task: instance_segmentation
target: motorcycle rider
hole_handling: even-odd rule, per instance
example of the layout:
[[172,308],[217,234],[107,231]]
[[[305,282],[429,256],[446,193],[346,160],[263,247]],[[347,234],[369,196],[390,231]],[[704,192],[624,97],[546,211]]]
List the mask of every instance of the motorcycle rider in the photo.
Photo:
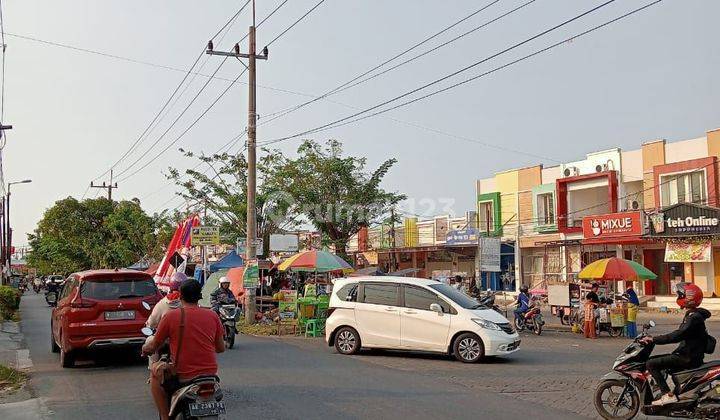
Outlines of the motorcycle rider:
[[219,279],[219,286],[216,290],[211,293],[211,306],[213,310],[219,314],[220,306],[224,304],[237,304],[237,300],[234,294],[230,289],[230,281],[225,275]]
[[[160,322],[153,341],[144,345],[142,351],[146,355],[153,354],[167,338],[170,342],[170,350],[180,384],[184,384],[199,376],[217,375],[218,366],[215,354],[225,352],[224,330],[218,318],[212,311],[198,306],[198,302],[202,296],[202,288],[199,282],[193,279],[189,279],[182,283],[179,290],[182,305],[180,309],[167,312]],[[169,403],[168,398],[178,389],[166,389],[158,375],[153,374],[150,381],[152,395],[160,416],[161,420],[169,419]],[[176,355],[180,345],[179,340],[181,317],[185,317],[182,347],[182,358],[177,360]]]
[[[146,326],[154,330],[156,330],[161,320],[169,310],[180,308],[181,304],[179,288],[182,283],[187,280],[187,276],[183,273],[177,271],[172,277],[169,283],[169,293],[160,300],[153,308],[151,313],[146,322]],[[148,357],[149,366],[151,367],[154,362],[158,360],[158,354],[154,353]],[[145,343],[150,343],[154,340],[155,336],[148,336]]]
[[530,304],[530,299],[529,290],[527,286],[523,286],[520,288],[520,292],[517,297],[516,302],[517,307],[514,311],[515,318],[518,319],[522,317],[526,313],[529,308]]
[[678,297],[677,304],[683,309],[687,309],[681,324],[678,329],[670,333],[653,337],[647,336],[640,341],[646,344],[652,343],[661,344],[681,343],[671,354],[654,356],[647,361],[646,366],[663,394],[660,398],[652,402],[652,405],[663,405],[679,401],[677,396],[672,392],[667,384],[662,372],[666,370],[678,371],[696,368],[702,365],[707,342],[707,333],[705,322],[710,316],[710,312],[699,306],[703,299],[702,290],[696,285],[689,283],[678,283],[675,289]]

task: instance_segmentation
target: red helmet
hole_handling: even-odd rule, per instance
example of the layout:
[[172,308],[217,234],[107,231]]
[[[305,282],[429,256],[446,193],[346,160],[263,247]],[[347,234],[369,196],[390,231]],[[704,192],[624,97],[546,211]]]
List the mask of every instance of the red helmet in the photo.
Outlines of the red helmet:
[[699,307],[703,299],[703,293],[701,289],[696,285],[691,283],[679,283],[674,287],[678,297],[677,299],[677,303],[681,308],[692,307]]

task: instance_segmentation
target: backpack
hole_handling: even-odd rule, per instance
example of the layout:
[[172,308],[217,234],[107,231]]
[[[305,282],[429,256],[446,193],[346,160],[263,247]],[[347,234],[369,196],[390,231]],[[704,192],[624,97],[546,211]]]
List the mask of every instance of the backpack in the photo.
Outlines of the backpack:
[[706,341],[705,352],[706,354],[710,354],[714,353],[716,347],[717,341],[714,337],[710,335],[706,332]]

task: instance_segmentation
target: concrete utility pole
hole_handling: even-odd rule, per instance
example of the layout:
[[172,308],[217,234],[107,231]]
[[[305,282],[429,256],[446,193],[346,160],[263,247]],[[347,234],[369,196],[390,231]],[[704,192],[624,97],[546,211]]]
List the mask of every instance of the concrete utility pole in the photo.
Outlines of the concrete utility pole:
[[112,190],[118,188],[117,181],[113,186],[112,178],[113,180],[113,171],[111,168],[110,175],[110,181],[108,185],[104,182],[100,185],[95,185],[91,180],[90,187],[92,188],[96,188],[107,189],[107,196],[108,200],[112,201]]
[[[255,4],[253,0],[253,24],[249,28],[249,48],[247,54],[240,53],[240,44],[235,44],[233,51],[229,52],[214,51],[212,40],[208,42],[206,54],[248,59],[247,69],[249,78],[248,105],[248,119],[247,162],[248,166],[247,183],[246,261],[256,258],[257,237],[256,204],[256,123],[257,119],[256,106],[256,59],[267,60],[268,56],[267,46],[264,48],[261,55],[256,55],[255,16]],[[254,324],[255,304],[255,289],[251,288],[246,291],[246,322]]]
[[390,256],[390,272],[396,271],[395,254],[396,241],[395,236],[395,211],[393,206],[390,211],[390,215],[391,223],[389,231],[390,240],[389,243],[391,249]]

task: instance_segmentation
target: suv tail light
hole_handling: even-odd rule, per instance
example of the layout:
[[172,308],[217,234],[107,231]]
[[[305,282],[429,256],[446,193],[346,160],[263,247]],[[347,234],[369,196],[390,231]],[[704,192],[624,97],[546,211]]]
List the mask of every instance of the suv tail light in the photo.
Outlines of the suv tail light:
[[70,304],[71,309],[72,308],[90,308],[95,306],[96,302],[92,301],[82,300],[73,300]]

